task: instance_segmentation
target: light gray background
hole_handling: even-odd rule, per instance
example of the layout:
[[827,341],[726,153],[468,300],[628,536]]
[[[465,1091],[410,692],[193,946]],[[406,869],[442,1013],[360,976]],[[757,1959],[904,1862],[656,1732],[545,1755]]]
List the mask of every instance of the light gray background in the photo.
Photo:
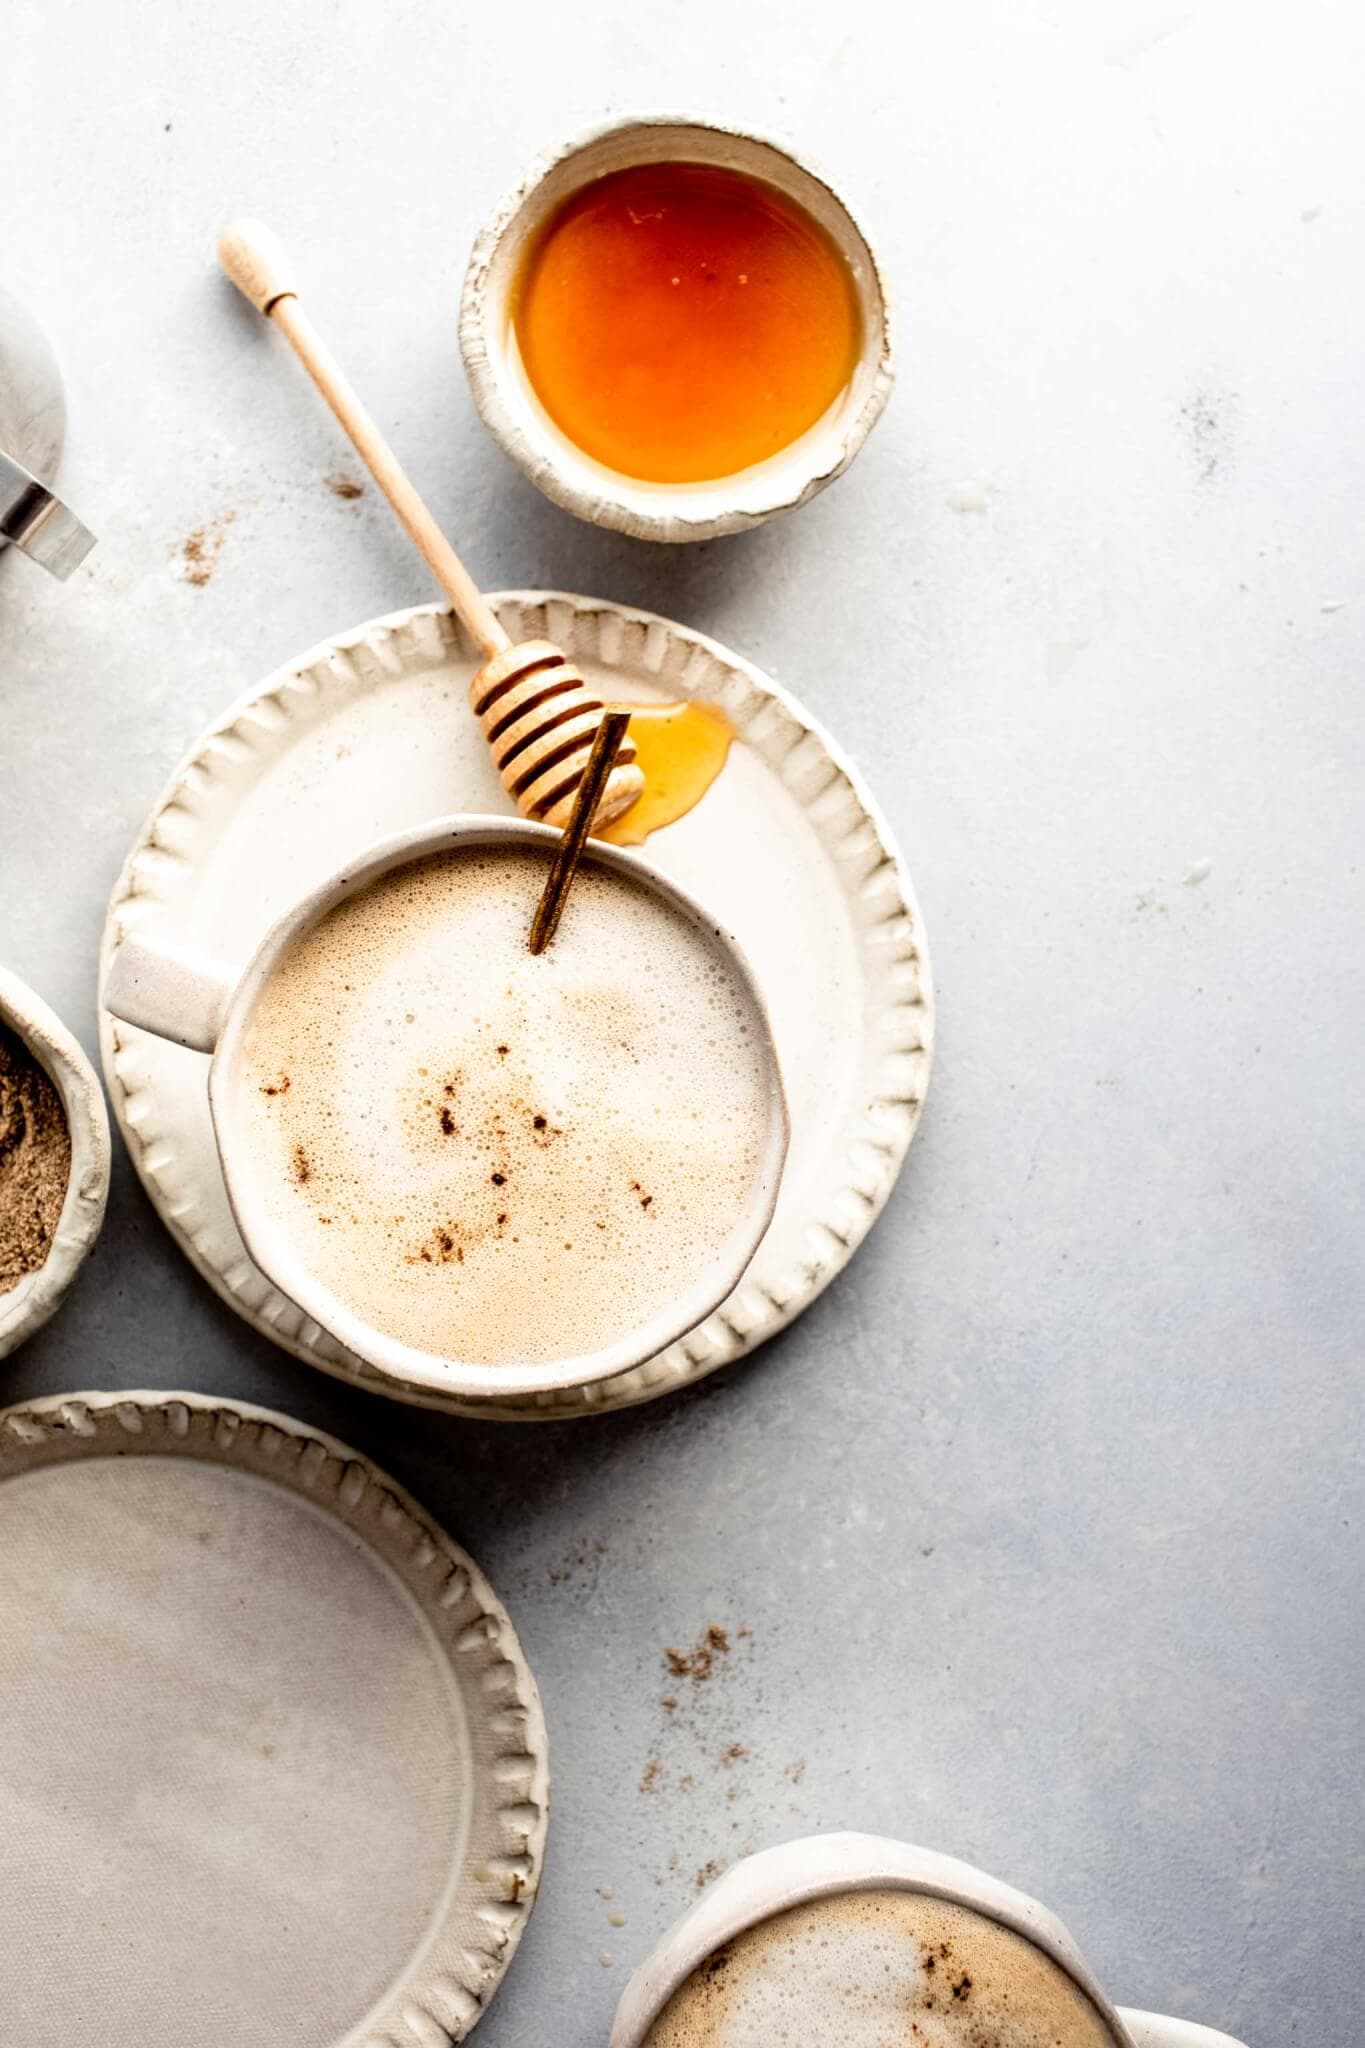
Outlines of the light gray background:
[[[428,580],[373,493],[343,504],[322,479],[349,464],[319,403],[209,266],[212,232],[229,209],[267,214],[300,252],[314,309],[487,585],[550,584],[663,609],[769,665],[859,758],[904,842],[928,918],[940,992],[940,1057],[922,1132],[891,1208],[851,1269],[781,1342],[690,1395],[610,1421],[521,1431],[451,1424],[339,1389],[249,1334],[177,1257],[120,1152],[106,1232],[69,1305],[2,1373],[8,1396],[93,1385],[189,1386],[272,1402],[363,1445],[443,1516],[507,1597],[546,1696],[557,1796],[544,1898],[481,2044],[602,2042],[626,1970],[692,1896],[698,1869],[788,1834],[855,1823],[969,1856],[1055,1905],[1116,1997],[1224,2024],[1260,2047],[1357,2043],[1362,1865],[1359,1380],[1360,675],[1362,650],[1362,18],[1351,1],[822,7],[645,0],[635,7],[259,4],[13,9],[3,31],[8,175],[0,276],[41,314],[65,363],[72,420],[64,484],[102,545],[64,590],[16,559],[0,566],[0,951],[95,1047],[94,956],[105,900],[137,824],[193,734],[251,681],[330,631],[428,595]],[[866,211],[902,299],[901,386],[855,471],[809,510],[752,536],[673,553],[596,533],[546,505],[489,445],[472,411],[455,350],[456,293],[472,233],[536,148],[607,112],[657,106],[713,111],[794,135]],[[709,1687],[667,1683],[662,1657],[718,1622],[736,1643]],[[212,582],[183,580],[182,541],[224,521]]]

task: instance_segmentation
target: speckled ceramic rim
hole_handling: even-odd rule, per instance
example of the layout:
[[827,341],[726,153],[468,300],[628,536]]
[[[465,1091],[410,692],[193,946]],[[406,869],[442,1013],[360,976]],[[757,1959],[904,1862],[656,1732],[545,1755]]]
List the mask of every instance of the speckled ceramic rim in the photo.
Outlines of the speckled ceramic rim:
[[71,1172],[57,1228],[44,1264],[0,1296],[0,1359],[7,1355],[51,1317],[59,1305],[99,1233],[105,1211],[110,1177],[110,1138],[108,1118],[101,1084],[78,1042],[51,1009],[18,977],[0,968],[0,1020],[16,1033],[41,1064],[59,1091],[71,1138]]
[[470,1725],[478,1728],[495,1763],[475,1780],[471,1826],[462,1850],[459,1880],[449,1885],[440,1914],[403,1979],[346,2039],[343,2048],[396,2048],[399,2041],[440,2048],[462,2041],[486,2008],[508,1967],[538,1895],[548,1821],[549,1780],[546,1730],[537,1688],[508,1615],[479,1568],[410,1495],[368,1459],[325,1433],[254,1405],[186,1392],[77,1392],[33,1401],[0,1413],[0,1484],[24,1471],[66,1460],[133,1455],[190,1457],[248,1471],[305,1498],[335,1517],[386,1562],[418,1607],[445,1655]]
[[[793,799],[842,892],[853,928],[874,1050],[861,1053],[852,1077],[857,1107],[841,1130],[818,1195],[780,1261],[761,1252],[734,1295],[683,1341],[620,1378],[533,1400],[461,1401],[379,1378],[269,1285],[235,1241],[223,1242],[203,1220],[198,1170],[145,1065],[138,1034],[101,1011],[101,1041],[111,1100],[134,1165],[158,1214],[191,1263],[243,1320],[294,1356],[342,1379],[420,1405],[490,1421],[540,1421],[612,1411],[668,1394],[742,1357],[790,1323],[847,1264],[882,1211],[913,1139],[932,1071],[935,1007],[927,937],[909,874],[887,825],[856,767],[789,691],[709,636],[636,608],[561,592],[519,591],[494,594],[489,601],[513,641],[545,636],[604,676],[637,668],[672,696],[702,698],[723,707],[740,737]],[[326,640],[250,688],[199,736],[166,784],[133,842],[112,893],[101,944],[102,975],[125,932],[154,931],[181,869],[198,867],[245,762],[267,769],[300,725],[306,728],[362,693],[452,658],[475,668],[478,655],[444,605],[409,607]]]
[[[460,345],[476,406],[495,439],[538,487],[558,505],[598,525],[656,541],[702,540],[752,527],[808,501],[848,467],[885,406],[894,378],[890,298],[871,240],[827,175],[781,141],[705,117],[646,113],[594,125],[536,159],[475,241],[464,284],[460,321]],[[529,387],[509,326],[508,297],[527,240],[556,203],[583,182],[635,161],[672,157],[718,162],[777,184],[811,211],[836,241],[853,272],[864,321],[859,366],[845,397],[804,435],[767,461],[734,475],[695,485],[646,484],[622,475],[587,457],[552,421]]]
[[990,1875],[952,1857],[886,1838],[850,1833],[807,1837],[765,1850],[736,1864],[668,1931],[628,1983],[618,2008],[608,2048],[641,2048],[651,2025],[692,1971],[724,1943],[773,1916],[811,1901],[863,1890],[906,1890],[964,1906],[1012,1930],[1037,1948],[1068,1975],[1101,2016],[1118,2048],[1216,2048],[1241,2048],[1227,2037],[1189,2023],[1118,2010],[1110,2004],[1063,1924],[1042,1905]]

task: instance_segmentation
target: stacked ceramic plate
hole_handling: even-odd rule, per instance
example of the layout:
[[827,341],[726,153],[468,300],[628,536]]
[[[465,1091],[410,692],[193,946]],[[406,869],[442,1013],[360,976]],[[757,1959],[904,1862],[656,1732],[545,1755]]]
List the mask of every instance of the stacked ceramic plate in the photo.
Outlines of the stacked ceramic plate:
[[365,2048],[458,2039],[482,2009],[510,1960],[538,1887],[548,1808],[545,1733],[537,1693],[507,1616],[482,1574],[414,1502],[362,1456],[277,1414],[193,1395],[85,1394],[32,1403],[0,1417],[0,1693],[0,1802],[6,1838],[24,1853],[0,1859],[0,2011],[13,2041],[124,2040],[144,2048],[346,2042]]
[[[721,1304],[655,1354],[611,1376],[538,1391],[500,1391],[376,1365],[274,1285],[248,1254],[228,1196],[206,1088],[207,1060],[184,1045],[213,1043],[212,977],[177,1045],[104,1013],[105,1077],[134,1161],[163,1220],[196,1266],[243,1317],[301,1359],[408,1401],[508,1419],[581,1414],[649,1400],[742,1355],[796,1315],[846,1263],[885,1202],[913,1135],[932,1060],[932,996],[924,932],[907,872],[869,795],[833,742],[775,682],[704,636],[630,608],[563,595],[512,593],[494,601],[512,640],[553,639],[603,695],[638,702],[702,699],[723,709],[738,738],[703,806],[648,843],[649,865],[737,937],[771,1022],[790,1112],[790,1141],[774,1214],[745,1272]],[[425,606],[373,622],[314,649],[264,682],[195,745],[149,817],[114,893],[105,935],[105,978],[124,938],[150,954],[202,956],[210,933],[220,986],[238,977],[278,919],[372,846],[451,814],[506,812],[506,803],[464,696],[478,659],[446,611]]]

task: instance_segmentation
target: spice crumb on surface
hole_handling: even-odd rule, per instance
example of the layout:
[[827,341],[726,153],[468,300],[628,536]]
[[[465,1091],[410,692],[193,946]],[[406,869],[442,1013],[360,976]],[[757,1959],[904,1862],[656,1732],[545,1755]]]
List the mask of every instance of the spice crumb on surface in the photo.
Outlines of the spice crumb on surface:
[[[600,1538],[590,1542],[586,1540],[565,1552],[558,1564],[547,1568],[548,1581],[553,1585],[570,1582],[579,1571],[591,1569],[594,1575],[600,1567],[599,1560],[607,1554],[607,1543]],[[500,1224],[507,1220],[503,1213],[498,1218]]]
[[71,1175],[71,1137],[59,1092],[49,1075],[15,1032],[0,1023],[0,1292],[6,1292],[45,1263],[59,1221]]
[[673,1646],[664,1647],[664,1661],[671,1676],[685,1677],[699,1683],[709,1681],[713,1674],[717,1658],[727,1655],[731,1647],[727,1630],[716,1624],[709,1624],[696,1646],[690,1650],[680,1650]]
[[194,530],[179,545],[173,558],[178,565],[180,578],[195,587],[204,587],[212,580],[226,536],[226,530],[236,517],[235,512],[228,512]]

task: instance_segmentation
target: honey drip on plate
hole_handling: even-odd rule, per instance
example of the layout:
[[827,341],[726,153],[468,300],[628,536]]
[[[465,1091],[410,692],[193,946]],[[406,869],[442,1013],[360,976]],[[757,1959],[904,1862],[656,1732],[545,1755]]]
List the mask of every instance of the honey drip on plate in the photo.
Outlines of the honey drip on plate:
[[596,836],[619,845],[635,846],[690,812],[710,789],[724,767],[735,732],[729,720],[717,706],[701,702],[633,706],[629,730],[645,780],[642,794],[625,814]]

